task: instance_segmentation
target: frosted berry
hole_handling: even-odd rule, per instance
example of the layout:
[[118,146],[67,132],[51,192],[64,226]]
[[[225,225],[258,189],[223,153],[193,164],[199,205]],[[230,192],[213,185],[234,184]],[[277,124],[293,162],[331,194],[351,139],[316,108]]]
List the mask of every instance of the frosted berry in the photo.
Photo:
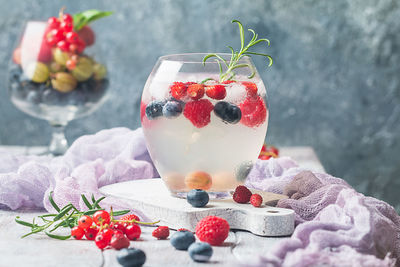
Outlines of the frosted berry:
[[163,112],[162,114],[163,110],[164,102],[158,101],[152,101],[146,106],[145,113],[147,117],[149,120],[153,120],[157,118],[158,117],[162,116]]
[[170,90],[171,94],[175,99],[179,100],[185,97],[187,93],[187,85],[181,82],[175,82],[170,86]]
[[188,192],[186,198],[188,203],[192,205],[194,207],[204,207],[209,201],[209,196],[207,192],[201,189],[192,189],[192,190]]
[[152,233],[152,236],[158,239],[167,239],[169,235],[169,228],[166,226],[161,226],[157,227]]
[[195,127],[200,128],[204,127],[210,123],[211,113],[214,107],[212,103],[208,100],[206,99],[202,99],[197,101],[193,101],[186,103],[183,114],[186,118],[190,120]]
[[229,123],[234,124],[238,123],[241,119],[242,114],[240,108],[235,105],[229,103],[224,101],[220,101],[214,105],[214,112],[216,116],[220,118],[225,122]]
[[250,203],[255,207],[260,207],[263,201],[263,199],[261,195],[257,194],[253,194],[252,196],[251,194]]
[[216,246],[221,245],[228,236],[230,227],[228,222],[224,219],[216,216],[207,216],[198,222],[196,226],[196,235],[199,239],[201,241],[209,243],[211,245]]
[[84,237],[85,231],[83,229],[77,226],[76,226],[71,229],[71,236],[78,240],[82,239],[83,235]]
[[170,239],[172,246],[179,250],[187,250],[190,245],[195,242],[195,237],[193,233],[188,231],[178,231],[173,234]]
[[205,92],[203,84],[192,84],[187,87],[187,93],[191,99],[192,98],[194,100],[198,100],[202,98],[203,97]]
[[240,104],[241,113],[242,113],[241,123],[249,127],[256,127],[260,125],[265,122],[267,113],[266,105],[261,97],[257,96],[256,98],[246,98],[244,102]]
[[213,99],[220,100],[224,99],[226,96],[226,90],[224,85],[210,85],[206,87],[206,95],[211,98]]
[[117,259],[118,263],[125,267],[126,266],[132,266],[137,267],[141,266],[145,263],[146,259],[146,255],[145,254],[142,250],[134,248],[125,248],[117,252]]
[[253,97],[257,96],[258,90],[258,89],[255,83],[246,81],[242,81],[241,83],[245,86],[247,92],[247,96],[252,97]]
[[178,116],[182,113],[183,108],[181,103],[177,101],[169,101],[163,106],[163,110],[162,111],[164,116],[168,118],[174,118]]
[[249,202],[252,194],[250,190],[245,186],[241,185],[240,185],[236,187],[236,188],[233,195],[233,200],[238,203],[244,204]]
[[212,248],[208,243],[198,242],[190,245],[190,246],[188,249],[189,254],[192,259],[193,260],[197,262],[204,262],[208,261],[211,257],[213,253],[213,249]]

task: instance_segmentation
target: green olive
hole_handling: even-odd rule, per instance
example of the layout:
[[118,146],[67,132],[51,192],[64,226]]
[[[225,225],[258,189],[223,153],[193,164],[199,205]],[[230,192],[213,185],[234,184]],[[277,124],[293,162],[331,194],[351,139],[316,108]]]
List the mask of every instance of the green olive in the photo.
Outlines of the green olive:
[[71,72],[74,77],[80,82],[82,82],[88,80],[93,74],[93,62],[89,59],[86,57],[80,57],[78,62],[76,66]]
[[48,67],[44,63],[38,62],[33,62],[29,64],[25,71],[25,73],[29,79],[31,79],[33,82],[40,83],[46,82],[49,77],[49,71]]
[[55,49],[53,49],[53,57],[56,63],[61,64],[59,65],[65,66],[69,58],[69,54],[67,52],[63,52],[61,49],[57,48]]
[[77,85],[77,81],[75,77],[69,73],[65,72],[57,72],[53,78],[52,77],[51,83],[54,89],[64,93],[67,93],[75,89]]
[[101,80],[105,78],[107,74],[107,70],[105,66],[101,64],[97,63],[93,66],[94,75],[94,79],[97,80]]

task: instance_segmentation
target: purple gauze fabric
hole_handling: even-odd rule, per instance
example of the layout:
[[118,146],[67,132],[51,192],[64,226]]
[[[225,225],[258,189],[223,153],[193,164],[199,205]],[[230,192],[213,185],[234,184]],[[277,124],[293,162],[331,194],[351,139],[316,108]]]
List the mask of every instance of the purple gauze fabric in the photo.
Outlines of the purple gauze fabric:
[[[292,198],[279,201],[278,206],[293,209],[296,214],[296,228],[292,237],[282,240],[267,254],[261,256],[257,265],[267,266],[395,266],[394,259],[400,256],[400,218],[391,206],[384,202],[364,196],[356,192],[345,181],[323,173],[313,173],[301,168],[289,158],[280,158],[267,161],[257,161],[247,180],[247,186],[271,192],[288,194]],[[10,156],[0,152],[0,207],[13,209],[28,208],[44,208],[53,211],[47,197],[50,191],[54,191],[54,198],[57,203],[64,205],[70,202],[82,209],[86,206],[81,202],[80,194],[100,196],[98,188],[105,185],[135,179],[158,177],[145,146],[141,129],[132,131],[124,127],[101,131],[94,135],[84,136],[76,140],[64,156],[55,158],[27,156]],[[107,198],[103,203],[107,206],[112,205],[117,208],[125,208],[126,204],[117,199]]]

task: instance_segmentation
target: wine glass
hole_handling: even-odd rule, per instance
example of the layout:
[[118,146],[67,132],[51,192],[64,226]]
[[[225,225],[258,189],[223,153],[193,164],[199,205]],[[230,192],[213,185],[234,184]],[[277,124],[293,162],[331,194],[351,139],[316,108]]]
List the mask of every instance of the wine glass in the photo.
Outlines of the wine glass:
[[11,101],[17,108],[34,117],[47,120],[53,129],[52,139],[48,148],[48,152],[54,155],[63,155],[68,148],[68,144],[64,134],[64,130],[69,121],[90,114],[104,103],[109,83],[105,66],[99,62],[97,55],[91,47],[86,49],[81,54],[71,53],[49,45],[46,39],[48,31],[46,22],[38,21],[28,21],[24,29],[21,38],[14,51],[9,67],[9,93]]
[[[149,153],[161,177],[173,196],[184,197],[189,190],[196,189],[206,190],[211,197],[220,198],[226,197],[239,185],[244,183],[254,163],[257,159],[267,131],[269,113],[266,98],[266,89],[253,63],[249,57],[244,57],[236,64],[247,64],[251,68],[237,68],[234,77],[221,81],[219,62],[212,61],[202,62],[206,54],[201,53],[187,54],[168,55],[160,57],[148,78],[143,91],[141,103],[141,121]],[[219,54],[229,64],[231,54]]]

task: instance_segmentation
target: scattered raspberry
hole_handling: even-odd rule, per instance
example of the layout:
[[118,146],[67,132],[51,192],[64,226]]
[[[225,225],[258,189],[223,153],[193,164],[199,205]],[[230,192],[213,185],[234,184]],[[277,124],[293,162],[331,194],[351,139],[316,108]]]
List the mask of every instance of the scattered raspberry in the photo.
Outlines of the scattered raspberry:
[[247,94],[249,97],[253,97],[257,96],[258,90],[258,89],[255,83],[246,81],[241,82],[246,88]]
[[237,186],[233,195],[233,200],[238,203],[247,203],[249,202],[252,195],[251,191],[245,186],[241,185],[240,185],[238,186]]
[[251,194],[250,203],[255,207],[260,207],[263,201],[263,199],[261,195],[257,194],[253,194],[252,196]]
[[170,87],[170,91],[172,96],[176,99],[181,99],[186,96],[187,91],[187,87],[184,83],[180,82],[174,82]]
[[152,233],[152,236],[157,238],[158,239],[167,239],[169,235],[169,228],[166,226],[159,226],[159,227],[155,229]]
[[266,119],[267,110],[264,102],[262,98],[258,96],[254,98],[247,97],[244,102],[240,104],[240,108],[242,113],[241,123],[249,127],[256,127],[262,124]]
[[203,97],[205,92],[203,84],[197,84],[196,83],[189,85],[187,88],[187,92],[190,97],[194,100],[198,100],[202,98]]
[[188,232],[192,232],[185,228],[180,228],[176,231],[180,232],[184,232],[187,231]]
[[133,214],[127,214],[129,215],[125,215],[118,220],[123,221],[131,221],[133,220],[140,221],[140,219],[137,215]]
[[209,100],[205,99],[202,99],[197,101],[193,101],[186,103],[183,114],[186,118],[190,120],[195,127],[200,128],[201,128],[207,125],[210,121],[210,114],[213,109],[213,105]]
[[206,87],[206,95],[211,98],[213,99],[220,100],[224,99],[226,96],[226,90],[224,85],[211,85]]
[[211,245],[216,246],[221,245],[228,236],[230,227],[228,223],[225,219],[215,216],[208,216],[199,221],[195,229],[196,235],[200,241],[209,243]]

